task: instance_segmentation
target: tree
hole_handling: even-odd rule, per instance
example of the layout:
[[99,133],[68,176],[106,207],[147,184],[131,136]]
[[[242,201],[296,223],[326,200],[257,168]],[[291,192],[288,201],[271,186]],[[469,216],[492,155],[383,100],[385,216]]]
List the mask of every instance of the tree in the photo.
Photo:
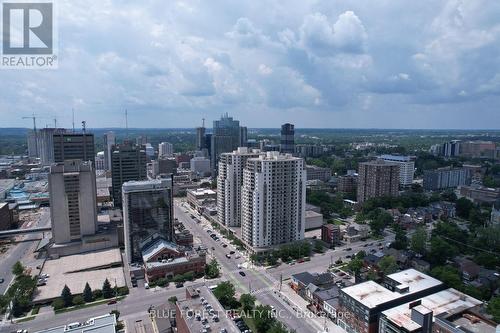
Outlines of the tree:
[[92,291],[93,297],[93,299],[97,299],[101,298],[103,294],[102,295],[102,290],[98,289]]
[[87,282],[84,288],[83,293],[83,298],[85,302],[92,302],[93,298],[93,295],[92,290],[90,286]]
[[78,295],[74,297],[72,302],[73,302],[74,306],[75,304],[76,306],[85,304],[85,303],[84,299],[82,295]]
[[363,260],[358,258],[354,258],[347,264],[346,268],[356,274],[360,272],[360,271],[363,266]]
[[226,307],[230,307],[234,304],[236,300],[234,296],[235,296],[235,289],[233,285],[229,281],[225,281],[220,283],[219,284],[213,291],[214,296],[218,299],[221,304]]
[[182,275],[185,282],[186,281],[192,281],[194,278],[194,272],[190,271],[188,272],[187,272]]
[[220,273],[219,266],[217,261],[215,258],[210,261],[210,262],[205,268],[205,277],[211,279],[218,277]]
[[431,239],[431,249],[428,255],[428,259],[432,264],[437,265],[441,265],[445,264],[447,260],[452,258],[459,253],[456,247],[451,245],[440,237],[435,237]]
[[379,262],[378,266],[384,274],[384,275],[388,275],[394,273],[398,270],[398,266],[396,260],[393,256],[384,256]]
[[274,324],[275,320],[272,316],[272,310],[270,306],[269,306],[260,305],[255,308],[256,312],[255,310],[254,322],[258,332],[268,332],[268,331],[272,326]]
[[59,298],[55,299],[52,303],[52,305],[54,310],[58,310],[63,308],[65,307],[64,302],[61,298]]
[[65,285],[61,293],[61,298],[65,307],[67,307],[71,306],[73,301],[73,297],[70,288],[66,285]]
[[450,266],[438,266],[433,268],[430,273],[432,276],[446,284],[449,288],[461,289],[463,285],[460,276],[459,272],[454,268]]
[[369,224],[372,231],[375,235],[381,235],[386,226],[393,222],[393,219],[390,214],[389,214],[385,211],[381,209],[378,209],[369,214],[371,219],[370,223]]
[[252,253],[250,256],[250,260],[252,263],[256,263],[258,261],[258,257],[259,258],[257,253]]
[[116,310],[112,310],[111,312],[110,310],[110,314],[114,314],[116,319],[117,322],[120,316],[120,311]]
[[19,261],[18,261],[13,265],[12,270],[12,272],[15,276],[19,276],[23,274],[25,269],[21,262]]
[[11,313],[13,317],[20,317],[23,313],[23,309],[17,297],[14,297],[12,300]]
[[499,323],[500,321],[500,296],[495,296],[497,297],[493,297],[488,304],[487,308],[487,312],[491,315],[492,315],[495,322]]
[[288,333],[288,331],[285,325],[282,323],[276,320],[275,320],[273,324],[269,330],[265,333]]
[[390,245],[394,248],[400,250],[404,250],[407,248],[408,244],[408,239],[405,231],[399,224],[395,224],[394,228],[395,234],[395,241]]
[[459,217],[466,219],[468,218],[470,213],[471,209],[473,209],[473,202],[468,199],[464,197],[462,197],[456,201],[456,212]]
[[240,297],[240,303],[244,312],[248,312],[254,308],[256,299],[253,295],[249,294],[242,294]]
[[177,301],[178,300],[176,296],[173,296],[171,297],[167,300],[171,303],[174,303],[174,305]]
[[427,234],[424,228],[422,227],[418,227],[414,233],[411,238],[410,247],[413,251],[422,255],[424,255],[426,250],[426,246]]
[[355,258],[360,259],[364,259],[366,256],[366,252],[364,250],[360,250],[362,251],[357,252],[355,256]]
[[172,281],[175,283],[183,283],[185,280],[183,275],[182,274],[178,274],[176,275],[172,278]]
[[110,298],[114,296],[114,293],[110,283],[108,279],[106,278],[103,284],[102,290],[102,294],[105,299]]
[[323,251],[323,246],[321,242],[322,241],[316,240],[314,244],[314,251],[318,253],[322,253]]

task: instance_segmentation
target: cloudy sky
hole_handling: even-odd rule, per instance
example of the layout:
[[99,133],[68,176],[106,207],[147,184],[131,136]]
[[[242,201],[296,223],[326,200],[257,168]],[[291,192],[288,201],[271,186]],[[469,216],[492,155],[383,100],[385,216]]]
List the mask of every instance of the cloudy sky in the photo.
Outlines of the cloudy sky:
[[56,116],[60,125],[70,127],[72,107],[78,122],[85,119],[89,127],[125,127],[124,110],[129,112],[129,127],[195,127],[206,117],[208,124],[226,111],[249,127],[275,127],[284,122],[294,122],[297,127],[458,128],[500,128],[500,0],[430,0],[408,1],[381,0],[327,1],[292,0],[184,1],[70,0],[58,2],[59,48],[59,69],[40,71],[0,70],[0,127],[29,126],[29,121],[20,118],[33,112],[45,116],[38,121],[39,127],[51,123]]

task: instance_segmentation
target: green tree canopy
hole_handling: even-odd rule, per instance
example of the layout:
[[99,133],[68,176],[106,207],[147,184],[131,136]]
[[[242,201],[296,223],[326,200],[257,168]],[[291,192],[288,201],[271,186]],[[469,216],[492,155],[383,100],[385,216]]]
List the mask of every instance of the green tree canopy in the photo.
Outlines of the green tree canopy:
[[426,230],[422,227],[420,227],[416,229],[411,238],[410,247],[413,251],[422,255],[424,255],[426,251],[426,247],[427,235]]
[[73,303],[73,297],[70,288],[66,285],[65,285],[61,293],[61,298],[65,307],[68,307],[72,305]]
[[85,302],[92,302],[93,298],[93,295],[92,290],[90,286],[87,281],[87,283],[85,285],[83,292],[83,298]]
[[110,298],[114,296],[114,293],[110,283],[108,279],[106,278],[103,284],[102,290],[102,294],[105,299]]
[[394,257],[389,255],[390,256],[385,256],[380,260],[378,265],[381,270],[384,274],[384,275],[388,275],[397,272],[398,268],[398,266],[395,258]]
[[236,299],[235,298],[235,289],[231,282],[227,281],[226,281],[219,283],[217,287],[214,289],[213,293],[214,295],[224,307],[228,308],[235,304]]
[[24,272],[24,267],[20,261],[18,261],[13,265],[12,269],[12,273],[16,276],[22,275]]
[[255,300],[256,300],[255,296],[254,296],[250,294],[242,294],[240,297],[240,303],[242,307],[243,311],[247,312],[254,308],[255,304]]

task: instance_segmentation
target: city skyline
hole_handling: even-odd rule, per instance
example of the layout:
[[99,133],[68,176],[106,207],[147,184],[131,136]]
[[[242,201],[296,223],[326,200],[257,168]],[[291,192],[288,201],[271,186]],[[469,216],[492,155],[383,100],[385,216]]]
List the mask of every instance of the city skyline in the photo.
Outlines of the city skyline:
[[438,4],[428,1],[410,4],[346,2],[337,5],[324,2],[296,2],[292,4],[241,2],[237,4],[218,2],[209,4],[189,2],[164,3],[153,1],[139,4],[111,2],[103,4],[97,1],[81,4],[61,2],[56,19],[59,25],[59,69],[39,71],[5,70],[1,84],[0,113],[5,127],[29,127],[28,121],[20,118],[31,114],[36,103],[38,113],[47,117],[37,124],[42,127],[56,117],[59,125],[70,128],[74,108],[76,124],[86,119],[89,127],[125,127],[124,109],[128,109],[129,123],[142,129],[163,123],[169,128],[185,128],[199,126],[202,118],[214,120],[222,113],[228,112],[248,127],[260,127],[264,118],[266,126],[277,127],[287,121],[303,128],[420,128],[469,129],[492,128],[500,119],[497,109],[500,88],[498,75],[490,69],[499,67],[499,33],[497,16],[499,4],[489,1],[466,3],[450,0]]

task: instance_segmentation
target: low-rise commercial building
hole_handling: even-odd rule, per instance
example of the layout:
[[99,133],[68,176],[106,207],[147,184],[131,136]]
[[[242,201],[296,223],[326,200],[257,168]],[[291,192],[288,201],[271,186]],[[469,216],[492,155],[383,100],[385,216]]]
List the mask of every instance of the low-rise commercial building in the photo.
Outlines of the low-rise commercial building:
[[116,317],[114,313],[110,313],[100,316],[91,318],[82,323],[76,322],[65,325],[50,328],[35,332],[36,333],[115,333],[116,325]]
[[[444,332],[448,330],[441,331],[437,329],[446,319],[465,312],[483,303],[482,302],[452,288],[450,288],[408,303],[383,311],[380,317],[379,324],[379,333],[418,333]],[[481,321],[477,316],[469,314],[469,316],[465,315],[460,316],[471,322],[476,320]],[[485,330],[477,331],[473,330],[470,332],[488,332]]]
[[320,228],[323,224],[323,215],[314,211],[312,211],[306,210],[305,215],[305,230],[309,230],[316,229]]
[[405,303],[410,302],[435,293],[445,289],[445,285],[440,281],[427,275],[413,269],[410,269],[386,276],[383,286],[373,281],[369,281],[345,288],[340,290],[339,301],[339,308],[342,315],[338,317],[338,325],[348,332],[367,333],[373,333],[378,332],[378,324],[380,316],[382,312]]
[[201,274],[204,272],[206,263],[206,253],[203,251],[194,251],[188,250],[176,244],[167,241],[161,238],[151,240],[147,246],[145,246],[142,252],[142,260],[144,264],[145,276],[148,281],[152,281],[159,278],[172,277],[176,275],[191,272],[195,274]]
[[188,189],[186,192],[187,196],[187,202],[194,208],[200,210],[203,206],[211,204],[216,202],[217,198],[217,192],[210,189],[200,188],[198,189]]
[[463,196],[469,199],[475,203],[481,204],[482,203],[492,204],[496,202],[496,201],[500,199],[500,189],[496,188],[491,188],[480,186],[459,186],[459,192],[460,196]]
[[239,333],[240,331],[233,321],[226,314],[225,310],[212,293],[205,285],[186,287],[186,300],[181,300],[176,302],[176,317],[177,333],[184,333],[215,332]]
[[340,228],[338,225],[330,224],[326,224],[322,226],[321,233],[321,237],[322,241],[326,243],[332,248],[340,244],[341,240],[341,235]]

